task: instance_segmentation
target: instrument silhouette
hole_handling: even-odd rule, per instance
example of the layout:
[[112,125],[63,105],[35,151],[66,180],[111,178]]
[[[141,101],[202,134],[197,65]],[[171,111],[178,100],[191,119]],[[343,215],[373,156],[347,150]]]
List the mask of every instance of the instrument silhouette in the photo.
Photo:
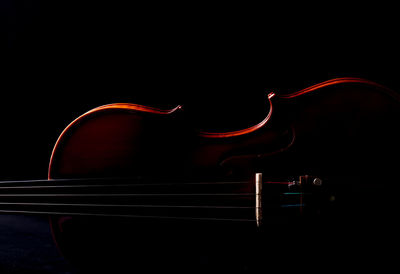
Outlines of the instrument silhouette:
[[[347,222],[351,219],[379,218],[371,212],[371,201],[383,203],[395,177],[397,162],[390,158],[399,153],[398,133],[400,95],[384,86],[365,79],[348,77],[332,79],[292,93],[267,92],[265,98],[265,116],[247,127],[220,132],[197,128],[181,105],[166,109],[127,103],[118,103],[101,106],[87,112],[68,125],[57,140],[52,153],[46,180],[8,181],[0,182],[0,213],[48,215],[54,239],[63,255],[78,266],[104,268],[133,262],[144,269],[186,267],[203,258],[213,268],[262,267],[265,263],[265,248],[275,233],[291,233],[301,227],[309,227],[318,222],[332,223]],[[380,211],[379,219],[389,216]]]

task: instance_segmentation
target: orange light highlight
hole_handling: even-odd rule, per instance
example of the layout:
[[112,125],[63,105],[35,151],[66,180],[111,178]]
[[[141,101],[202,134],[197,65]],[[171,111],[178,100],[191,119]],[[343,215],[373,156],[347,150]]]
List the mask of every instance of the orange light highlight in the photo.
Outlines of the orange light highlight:
[[240,136],[246,134],[253,132],[263,127],[270,119],[272,115],[273,108],[271,99],[276,95],[272,92],[268,94],[269,110],[269,111],[266,117],[259,123],[255,125],[248,128],[243,129],[235,131],[219,133],[213,132],[201,132],[200,131],[199,136],[206,138],[224,138]]
[[284,95],[279,95],[279,98],[289,99],[292,98],[297,97],[310,92],[315,91],[324,87],[340,84],[349,83],[355,83],[371,85],[372,86],[386,90],[388,90],[388,88],[375,82],[361,78],[351,77],[344,77],[342,78],[337,78],[325,81],[306,88],[296,92]]
[[67,131],[75,124],[83,118],[93,113],[104,110],[121,109],[125,109],[135,111],[145,112],[149,113],[165,115],[171,114],[182,108],[181,104],[171,109],[162,109],[151,107],[136,104],[124,103],[115,103],[113,104],[109,104],[97,107],[83,114],[71,122],[62,132],[58,138],[54,146],[50,159],[48,171],[48,179],[51,179],[51,170],[52,170],[51,166],[53,162],[55,152],[61,140]]

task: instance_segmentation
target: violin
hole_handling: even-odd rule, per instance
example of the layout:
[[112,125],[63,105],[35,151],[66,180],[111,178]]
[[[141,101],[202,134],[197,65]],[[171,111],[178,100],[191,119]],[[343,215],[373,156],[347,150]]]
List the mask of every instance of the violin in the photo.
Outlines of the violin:
[[[101,106],[84,113],[69,124],[60,135],[52,150],[47,180],[1,182],[0,188],[0,209],[1,213],[44,215],[48,216],[54,240],[62,254],[73,263],[82,267],[105,269],[106,265],[129,265],[146,269],[176,269],[177,265],[198,265],[198,260],[227,270],[227,264],[236,269],[250,264],[265,265],[265,260],[259,251],[273,242],[268,235],[280,232],[293,233],[287,229],[300,226],[306,221],[343,216],[350,206],[364,204],[371,193],[369,185],[384,189],[395,174],[397,164],[391,157],[399,152],[399,133],[397,127],[400,115],[400,95],[382,85],[366,79],[348,77],[329,80],[292,93],[267,92],[265,97],[266,111],[262,120],[247,127],[221,132],[197,129],[185,112],[185,107],[180,105],[167,109],[128,103],[117,103]],[[353,194],[362,191],[362,198]]]

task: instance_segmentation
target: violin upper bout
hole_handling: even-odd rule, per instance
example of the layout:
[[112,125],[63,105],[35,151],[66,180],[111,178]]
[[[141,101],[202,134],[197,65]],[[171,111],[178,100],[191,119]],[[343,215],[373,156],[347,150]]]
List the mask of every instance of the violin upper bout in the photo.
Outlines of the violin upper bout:
[[176,160],[179,148],[177,144],[181,139],[181,128],[169,114],[176,112],[181,106],[165,111],[147,107],[138,107],[132,108],[130,104],[116,104],[97,108],[81,116],[68,126],[60,136],[54,148],[49,167],[49,177],[76,177],[105,176],[133,176],[140,172],[145,172],[150,169],[165,170],[169,164]]

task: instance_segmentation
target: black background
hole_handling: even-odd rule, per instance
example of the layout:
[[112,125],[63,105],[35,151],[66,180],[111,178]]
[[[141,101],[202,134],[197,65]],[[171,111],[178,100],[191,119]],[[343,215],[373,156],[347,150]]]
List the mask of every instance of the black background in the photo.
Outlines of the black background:
[[[397,89],[399,85],[397,80],[399,59],[395,7],[334,2],[323,6],[286,4],[280,6],[202,5],[123,4],[116,2],[88,1],[4,0],[1,5],[2,17],[6,27],[1,37],[5,38],[2,54],[1,107],[0,113],[2,129],[0,140],[2,156],[0,177],[6,179],[19,178],[46,177],[47,165],[53,144],[64,127],[77,116],[98,105],[117,102],[129,102],[163,107],[184,104],[187,112],[197,117],[214,115],[213,123],[231,123],[232,127],[241,127],[247,119],[252,120],[264,104],[266,91],[291,92],[331,78],[345,76],[364,77]],[[228,117],[241,118],[238,125]]]
[[174,4],[168,3],[124,4],[113,1],[98,1],[2,0],[1,4],[2,44],[0,110],[0,176],[1,180],[46,178],[48,163],[52,148],[60,132],[77,116],[98,105],[117,102],[129,102],[153,106],[170,107],[182,103],[186,112],[204,124],[240,127],[259,116],[267,91],[291,92],[331,78],[347,76],[368,78],[397,90],[400,86],[398,82],[399,44],[395,7],[382,4],[328,2],[323,5],[285,3],[281,5],[245,6],[241,4]]

